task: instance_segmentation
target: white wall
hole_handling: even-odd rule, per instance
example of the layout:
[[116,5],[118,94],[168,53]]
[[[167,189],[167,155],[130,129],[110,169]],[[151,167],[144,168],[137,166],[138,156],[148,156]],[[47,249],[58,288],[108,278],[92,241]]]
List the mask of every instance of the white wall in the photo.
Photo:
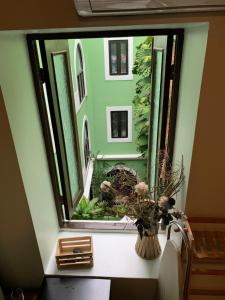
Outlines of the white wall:
[[0,62],[0,81],[15,146],[27,198],[39,247],[44,269],[46,269],[55,240],[58,233],[58,224],[54,199],[46,157],[45,149],[34,88],[33,84],[31,71],[25,36],[21,34],[2,34],[0,36],[0,47],[1,51]]
[[208,25],[202,25],[200,26],[195,26],[185,29],[184,44],[182,61],[179,94],[176,131],[174,150],[174,164],[181,161],[182,156],[183,154],[185,181],[183,187],[177,198],[177,206],[184,210],[187,192],[189,175],[192,156],[192,152],[198,108],[203,70],[208,34]]

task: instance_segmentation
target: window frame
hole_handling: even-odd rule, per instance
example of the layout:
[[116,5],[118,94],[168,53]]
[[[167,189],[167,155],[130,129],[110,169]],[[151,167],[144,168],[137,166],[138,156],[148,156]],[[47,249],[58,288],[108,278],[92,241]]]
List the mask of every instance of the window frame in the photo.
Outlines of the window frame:
[[[40,41],[40,45],[43,45],[45,40],[51,40],[76,39],[76,40],[88,38],[103,38],[104,40],[109,39],[117,39],[118,36],[125,39],[129,36],[135,37],[136,36],[160,36],[164,35],[171,36],[175,35],[179,37],[179,45],[177,45],[177,59],[176,64],[174,67],[174,86],[173,113],[174,117],[172,127],[172,132],[175,132],[177,107],[181,63],[183,46],[184,30],[183,28],[172,28],[170,29],[131,29],[119,30],[85,31],[82,30],[75,32],[45,33],[35,33],[26,35],[33,78],[34,86],[36,94],[44,139],[46,150],[48,165],[51,178],[55,201],[59,224],[61,228],[83,229],[87,229],[91,230],[95,229],[106,230],[136,230],[135,226],[126,222],[104,221],[78,221],[66,219],[65,215],[62,209],[63,199],[61,199],[58,188],[57,179],[57,175],[54,169],[54,161],[52,155],[52,146],[50,140],[51,133],[50,130],[46,124],[48,122],[48,118],[43,99],[44,96],[42,88],[42,79],[46,80],[47,84],[46,88],[49,94],[51,94],[51,90],[49,87],[49,75],[39,68],[36,40]],[[165,86],[168,79],[166,75],[165,82]],[[112,80],[112,78],[104,78],[107,80]],[[53,126],[55,126],[55,120],[53,119],[54,123]],[[172,159],[172,152],[171,154],[171,161]]]
[[[77,88],[79,97],[80,105],[83,102],[86,94],[85,80],[84,77],[84,68],[83,57],[81,45],[82,44],[78,43],[76,49],[76,61],[77,59],[77,55],[80,62],[81,68],[81,70],[80,71],[76,70]],[[76,62],[77,64],[77,61]]]
[[[73,87],[74,90],[75,104],[76,113],[78,113],[82,106],[85,100],[88,95],[87,85],[86,74],[86,70],[85,61],[83,53],[83,48],[80,39],[76,39],[74,42],[73,57],[74,64],[73,67],[71,66],[74,71],[74,77],[72,73],[72,76],[73,78],[76,83],[76,87]],[[85,91],[82,101],[81,100],[79,93],[78,75],[77,74],[78,72],[76,64],[77,62],[77,53],[79,48],[80,50],[81,59],[83,66],[83,79],[84,93]]]
[[[108,40],[109,56],[109,64],[110,76],[119,76],[128,75],[129,65],[129,57],[128,44],[128,40]],[[126,72],[124,73],[122,73],[121,68],[121,46],[122,42],[125,42],[126,48]],[[114,42],[116,46],[117,68],[117,72],[115,73],[112,72],[112,50],[111,46]]]
[[[110,143],[116,143],[120,142],[123,143],[132,142],[132,106],[109,106],[111,107],[106,107],[106,113],[107,131],[107,142]],[[111,112],[119,112],[122,111],[127,111],[127,137],[125,138],[113,138],[112,135],[112,125]]]
[[[133,37],[129,37],[131,36],[127,37],[121,37],[109,38],[105,38],[103,39],[104,43],[104,60],[105,76],[105,80],[133,80],[133,75],[132,71],[133,65]],[[111,74],[110,69],[110,53],[109,42],[111,42],[112,41],[127,41],[128,46],[127,47],[127,61],[128,65],[127,70],[127,74]]]
[[88,172],[89,166],[91,161],[90,156],[86,165],[85,160],[85,126],[87,123],[87,129],[88,133],[87,138],[88,136],[89,152],[90,155],[91,151],[91,141],[90,136],[89,123],[87,115],[84,115],[83,119],[82,128],[82,144],[83,154],[82,152],[84,162],[83,175],[84,181],[86,180],[86,176]]

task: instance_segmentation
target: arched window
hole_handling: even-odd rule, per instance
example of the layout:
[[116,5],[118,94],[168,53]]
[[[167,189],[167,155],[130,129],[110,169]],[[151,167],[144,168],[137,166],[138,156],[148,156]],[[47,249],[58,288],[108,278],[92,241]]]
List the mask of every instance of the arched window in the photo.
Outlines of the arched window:
[[85,88],[84,73],[84,69],[82,53],[81,47],[78,43],[76,53],[76,67],[77,79],[78,91],[80,103],[82,103],[82,102],[84,98],[86,93]]
[[85,168],[87,168],[89,163],[90,157],[90,148],[89,137],[88,124],[87,120],[85,120],[84,127],[83,145],[84,156]]

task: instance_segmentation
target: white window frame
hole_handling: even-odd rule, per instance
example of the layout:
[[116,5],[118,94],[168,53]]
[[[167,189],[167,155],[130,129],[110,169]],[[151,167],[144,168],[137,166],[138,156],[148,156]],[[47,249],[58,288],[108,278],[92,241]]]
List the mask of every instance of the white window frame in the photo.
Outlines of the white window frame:
[[[87,88],[86,71],[86,66],[84,57],[83,52],[82,44],[80,40],[75,40],[74,51],[74,67],[75,73],[74,80],[76,83],[76,87],[74,95],[75,99],[75,103],[76,113],[78,113],[88,94],[87,92]],[[76,62],[78,44],[80,46],[82,58],[83,64],[84,81],[85,89],[85,95],[81,103],[80,100],[78,89],[77,74]]]
[[[104,60],[105,76],[105,80],[133,80],[133,75],[132,71],[133,67],[133,37],[120,37],[118,38],[115,37],[111,38],[104,38]],[[109,56],[109,43],[107,43],[111,40],[127,40],[128,42],[128,74],[124,75],[110,75]]]
[[[132,142],[132,106],[113,106],[111,107],[106,107],[106,111],[107,129],[107,139],[108,143],[120,142],[124,143],[125,142]],[[126,138],[112,138],[111,135],[111,112],[113,111],[127,111],[128,113],[128,137]]]

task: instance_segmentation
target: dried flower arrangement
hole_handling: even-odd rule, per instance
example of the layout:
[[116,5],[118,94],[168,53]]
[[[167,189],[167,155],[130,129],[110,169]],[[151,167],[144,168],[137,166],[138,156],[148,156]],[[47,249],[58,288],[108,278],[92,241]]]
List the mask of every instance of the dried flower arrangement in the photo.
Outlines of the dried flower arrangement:
[[137,227],[140,237],[155,234],[157,234],[158,230],[158,224],[161,219],[162,228],[164,229],[174,217],[178,219],[182,217],[183,213],[174,207],[175,203],[175,199],[172,197],[179,192],[183,183],[184,178],[183,169],[183,159],[181,165],[174,168],[168,166],[168,156],[164,156],[160,168],[159,184],[153,188],[149,191],[148,185],[144,182],[139,182],[136,186],[135,184],[134,192],[129,198],[127,205],[128,207],[128,215],[136,219],[135,223]]

